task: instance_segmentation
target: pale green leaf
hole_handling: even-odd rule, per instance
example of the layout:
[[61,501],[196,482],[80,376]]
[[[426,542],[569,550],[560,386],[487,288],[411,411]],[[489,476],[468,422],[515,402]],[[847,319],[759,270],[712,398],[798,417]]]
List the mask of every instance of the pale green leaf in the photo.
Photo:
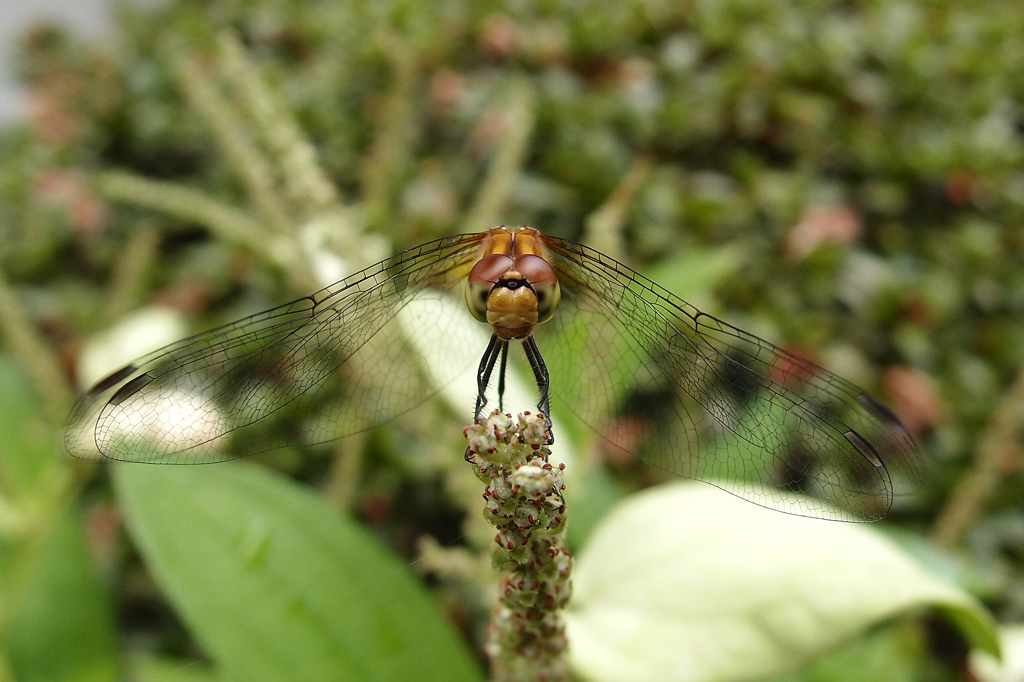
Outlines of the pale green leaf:
[[871,526],[812,520],[762,509],[707,485],[680,483],[645,492],[626,501],[597,529],[576,563],[573,600],[567,615],[573,667],[585,680],[648,681],[753,680],[792,671],[881,621],[910,610],[938,607],[975,647],[998,652],[992,619],[974,598],[928,572]]
[[931,656],[925,624],[908,618],[895,620],[879,628],[875,628],[818,658],[801,670],[779,678],[772,678],[772,682],[879,682],[916,682],[934,677],[935,661]]
[[976,678],[982,682],[1019,682],[1024,679],[1024,624],[1018,623],[1004,625],[999,628],[999,636],[1003,657],[1001,661],[989,653],[982,651],[974,651],[971,656],[970,667]]

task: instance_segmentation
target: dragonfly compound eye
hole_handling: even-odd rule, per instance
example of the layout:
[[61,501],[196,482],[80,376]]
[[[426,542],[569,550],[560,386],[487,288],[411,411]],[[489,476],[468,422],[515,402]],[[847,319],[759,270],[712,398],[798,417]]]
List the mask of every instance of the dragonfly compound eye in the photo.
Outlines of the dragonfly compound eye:
[[560,287],[552,266],[542,257],[530,254],[518,256],[515,260],[515,270],[522,274],[525,279],[536,294],[537,302],[538,323],[546,322],[554,315],[560,301]]
[[560,287],[556,280],[554,283],[542,285],[534,285],[533,288],[536,294],[538,307],[538,323],[542,323],[548,321],[554,315],[560,301]]
[[467,305],[472,315],[481,322],[487,322],[487,303],[489,295],[496,282],[513,267],[513,260],[505,255],[493,254],[484,257],[474,265],[467,280],[466,295]]

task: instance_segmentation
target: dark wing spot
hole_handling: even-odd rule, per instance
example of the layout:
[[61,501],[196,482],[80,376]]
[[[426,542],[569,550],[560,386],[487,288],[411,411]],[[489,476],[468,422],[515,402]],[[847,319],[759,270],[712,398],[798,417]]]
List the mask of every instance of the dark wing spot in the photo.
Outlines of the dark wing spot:
[[119,389],[109,400],[107,404],[115,405],[119,404],[139,391],[155,379],[150,374],[143,374],[130,381]]
[[129,364],[112,373],[95,384],[88,394],[88,398],[95,398],[121,382],[139,370],[134,364]]
[[881,421],[894,428],[905,431],[905,428],[896,416],[888,409],[866,394],[862,393],[855,398],[859,404],[868,412]]
[[876,468],[883,468],[883,464],[876,451],[862,436],[855,431],[851,430],[843,434],[846,439]]

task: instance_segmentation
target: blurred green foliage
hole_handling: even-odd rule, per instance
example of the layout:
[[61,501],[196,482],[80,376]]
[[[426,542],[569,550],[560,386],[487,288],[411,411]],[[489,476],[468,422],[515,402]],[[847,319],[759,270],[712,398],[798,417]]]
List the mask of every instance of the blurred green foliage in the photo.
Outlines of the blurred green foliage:
[[[75,363],[86,338],[148,302],[182,309],[202,329],[315,289],[312,264],[295,245],[313,236],[358,265],[440,235],[517,223],[590,243],[743,328],[809,356],[893,404],[933,462],[933,477],[918,502],[896,509],[894,520],[959,550],[967,568],[961,575],[1004,623],[1024,619],[1024,490],[1019,451],[1024,355],[1024,120],[1024,15],[1014,1],[830,2],[748,0],[517,2],[335,2],[195,0],[144,12],[121,7],[116,34],[99,45],[41,26],[22,40],[21,71],[32,98],[29,120],[0,133],[0,313],[4,356],[36,389],[37,407],[19,407],[20,378],[0,373],[4,398],[24,424],[49,420],[26,445],[4,441],[0,483],[0,565],[7,577],[0,591],[0,641],[7,641],[0,679],[43,679],[23,669],[36,655],[11,631],[39,596],[28,574],[77,591],[102,653],[118,638],[129,648],[183,657],[198,654],[125,543],[97,531],[111,512],[112,491],[97,469],[41,456],[68,405]],[[346,503],[386,542],[409,555],[422,532],[453,541],[464,513],[451,473],[431,465],[461,448],[421,422],[370,437],[368,458]],[[52,551],[81,564],[82,513],[93,558],[110,590],[46,567]],[[281,455],[274,464],[334,493],[332,465]],[[444,589],[441,600],[472,629],[486,610],[466,590]],[[935,635],[936,666],[951,680],[967,652]],[[109,680],[118,666],[109,652],[81,668]],[[875,633],[862,649],[887,652],[894,647]],[[181,679],[146,658],[153,679]]]

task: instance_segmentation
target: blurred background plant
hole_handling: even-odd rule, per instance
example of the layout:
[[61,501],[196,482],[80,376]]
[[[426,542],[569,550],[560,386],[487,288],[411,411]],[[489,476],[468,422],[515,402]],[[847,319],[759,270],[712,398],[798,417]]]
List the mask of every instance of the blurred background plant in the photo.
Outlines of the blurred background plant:
[[[202,611],[224,588],[176,573],[174,550],[186,568],[205,557],[188,538],[168,539],[142,521],[147,502],[209,526],[250,506],[196,502],[190,496],[224,476],[201,467],[176,494],[160,487],[159,477],[65,460],[57,434],[75,393],[98,376],[111,345],[87,340],[132,321],[143,336],[120,362],[173,339],[293,299],[392,253],[439,236],[519,223],[584,242],[631,265],[705,310],[812,359],[892,404],[932,462],[932,477],[919,498],[895,508],[891,523],[925,564],[976,595],[1006,627],[1024,620],[1024,514],[1019,442],[1024,398],[1024,174],[1020,102],[1024,93],[1024,16],[1015,2],[702,2],[361,2],[174,2],[156,10],[119,9],[115,34],[99,43],[41,25],[22,38],[19,65],[30,94],[30,117],[0,133],[0,617],[0,679],[144,679],[313,679],[342,665],[326,654],[308,669],[296,662],[317,657],[317,637],[271,666],[244,667],[245,643],[218,640],[225,631],[288,631],[289,617],[314,603],[330,573],[294,572],[310,582],[281,604],[259,607],[251,589],[225,595],[242,602],[234,620]],[[359,522],[345,531],[372,535],[331,555],[361,557],[384,578],[357,589],[338,577],[340,602],[368,595],[347,618],[378,618],[389,591],[420,595],[386,603],[394,622],[376,644],[356,645],[324,624],[378,680],[436,668],[439,679],[480,676],[472,655],[493,597],[478,525],[479,493],[459,456],[468,408],[432,404],[387,427],[308,456],[287,450],[262,460]],[[923,602],[861,627],[825,656],[794,657],[777,671],[809,665],[798,679],[966,679],[995,665],[967,655],[985,639]],[[591,486],[570,522],[570,542],[580,547],[606,509],[650,477],[631,463],[609,461],[579,486]],[[404,627],[462,631],[409,665],[387,668]],[[243,553],[247,570],[264,562],[259,518],[220,540]],[[293,540],[307,549],[339,531],[327,512]],[[381,543],[426,577],[434,592],[426,597],[419,581],[391,588],[413,572],[374,554]],[[276,496],[253,483],[284,514],[291,492]],[[1011,659],[1020,646],[1009,628],[1003,646]],[[425,614],[440,604],[448,619]]]

